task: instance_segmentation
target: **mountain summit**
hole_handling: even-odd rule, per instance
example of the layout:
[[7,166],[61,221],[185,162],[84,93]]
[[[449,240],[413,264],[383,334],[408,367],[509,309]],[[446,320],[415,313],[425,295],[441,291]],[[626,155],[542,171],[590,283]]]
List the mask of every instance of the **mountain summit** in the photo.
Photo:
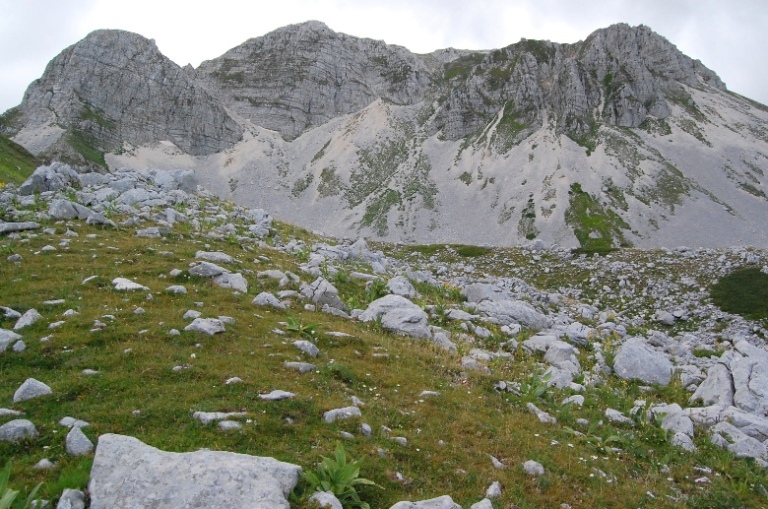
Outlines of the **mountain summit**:
[[266,208],[282,219],[339,236],[361,235],[409,242],[519,244],[535,239],[575,247],[768,244],[768,143],[768,108],[728,91],[717,75],[647,27],[618,24],[595,32],[573,45],[526,39],[494,51],[439,50],[423,56],[384,42],[337,33],[318,21],[285,27],[248,41],[195,68],[181,68],[162,55],[152,41],[128,32],[100,30],[65,50],[50,63],[42,77],[31,84],[21,105],[2,115],[1,131],[36,155],[116,168],[190,168],[204,185],[244,205]]

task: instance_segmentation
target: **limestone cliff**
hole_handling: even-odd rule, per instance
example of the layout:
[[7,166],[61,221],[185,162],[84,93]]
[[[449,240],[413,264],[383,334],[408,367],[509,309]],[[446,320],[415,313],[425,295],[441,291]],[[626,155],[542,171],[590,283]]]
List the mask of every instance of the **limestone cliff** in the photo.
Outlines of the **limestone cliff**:
[[186,152],[195,155],[210,154],[231,146],[241,138],[242,129],[230,116],[220,102],[187,76],[181,68],[161,54],[153,41],[132,33],[114,30],[101,30],[92,33],[81,41],[66,49],[49,63],[42,77],[31,84],[20,107],[16,110],[17,122],[28,129],[52,124],[62,129],[64,140],[54,137],[35,149],[41,153],[57,142],[66,141],[77,150],[101,152],[120,149],[124,142],[137,145],[164,140],[170,141]]
[[0,117],[0,129],[31,151],[49,158],[73,155],[110,167],[194,169],[199,180],[218,193],[247,206],[269,209],[278,218],[340,236],[362,235],[409,242],[519,244],[535,238],[564,245],[592,247],[627,246],[768,244],[768,108],[729,92],[716,74],[647,27],[618,24],[597,31],[573,45],[528,39],[491,51],[439,50],[423,56],[382,42],[337,33],[318,21],[289,26],[250,40],[195,69],[179,67],[160,54],[152,42],[135,34],[100,30],[61,53],[29,89],[22,104]]

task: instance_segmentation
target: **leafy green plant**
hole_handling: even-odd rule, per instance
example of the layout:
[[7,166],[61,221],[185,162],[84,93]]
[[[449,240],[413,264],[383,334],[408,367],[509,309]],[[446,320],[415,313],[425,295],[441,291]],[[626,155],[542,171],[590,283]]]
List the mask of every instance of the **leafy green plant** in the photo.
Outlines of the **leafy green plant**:
[[288,317],[286,320],[287,323],[286,328],[287,330],[298,333],[298,335],[310,340],[314,339],[317,332],[316,329],[318,324],[315,323],[305,324],[298,320],[292,317]]
[[533,402],[537,400],[541,400],[546,398],[548,393],[549,387],[548,382],[552,375],[548,373],[541,375],[535,372],[530,375],[530,379],[520,383],[520,391],[521,399],[526,402]]
[[303,477],[309,484],[313,491],[330,491],[338,498],[344,508],[353,508],[370,509],[369,504],[361,500],[360,496],[357,491],[357,486],[372,486],[382,488],[371,480],[359,477],[360,473],[361,461],[350,460],[342,444],[337,444],[333,458],[324,457],[313,472],[302,472]]
[[28,509],[34,500],[42,484],[38,484],[30,493],[23,505],[19,503],[13,504],[19,492],[10,488],[8,485],[12,466],[12,462],[10,459],[1,473],[0,471],[0,509]]
[[371,281],[366,290],[365,297],[366,302],[369,303],[382,297],[389,293],[386,283],[381,279],[376,279]]

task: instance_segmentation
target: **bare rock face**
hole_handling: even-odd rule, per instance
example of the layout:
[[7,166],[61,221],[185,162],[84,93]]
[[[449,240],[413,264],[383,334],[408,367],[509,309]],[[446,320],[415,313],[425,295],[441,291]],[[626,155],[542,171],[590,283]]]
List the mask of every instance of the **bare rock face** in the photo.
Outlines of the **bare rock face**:
[[188,154],[203,155],[223,150],[239,140],[243,130],[227,113],[222,105],[201,86],[191,80],[181,68],[160,53],[154,42],[139,35],[119,30],[99,30],[90,34],[83,40],[66,49],[49,63],[43,76],[29,86],[19,110],[25,127],[41,126],[56,121],[71,137],[104,150],[119,148],[125,141],[135,145],[164,140],[170,141]]
[[221,97],[227,106],[258,125],[281,132],[286,138],[294,138],[311,128],[321,125],[340,115],[356,112],[380,98],[399,104],[412,104],[422,99],[430,84],[430,70],[422,60],[404,48],[369,39],[362,39],[334,32],[321,22],[311,21],[282,28],[261,37],[251,39],[216,59],[203,62],[196,71],[196,76]]

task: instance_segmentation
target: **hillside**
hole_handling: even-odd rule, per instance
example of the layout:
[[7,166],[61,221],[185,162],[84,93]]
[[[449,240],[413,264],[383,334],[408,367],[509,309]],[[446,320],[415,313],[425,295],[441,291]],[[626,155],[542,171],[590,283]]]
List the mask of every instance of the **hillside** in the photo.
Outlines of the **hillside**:
[[358,236],[413,243],[465,243],[501,246],[522,245],[533,239],[569,247],[633,246],[642,247],[768,245],[768,192],[766,179],[768,108],[728,91],[717,75],[647,27],[619,24],[598,30],[574,45],[524,39],[503,48],[483,52],[446,49],[423,55],[379,41],[337,33],[320,22],[306,22],[253,38],[196,68],[180,68],[161,54],[153,42],[137,34],[106,30],[94,32],[53,59],[42,77],[31,84],[21,105],[3,114],[0,131],[38,156],[105,168],[191,169],[210,190],[243,206],[266,208],[281,219],[336,236]]
[[[7,437],[9,423],[27,418],[35,429],[15,441],[0,440],[0,457],[15,459],[10,485],[27,491],[42,481],[42,497],[56,501],[64,488],[86,490],[95,505],[106,488],[94,483],[94,451],[71,455],[65,416],[99,450],[113,434],[128,435],[164,451],[187,452],[203,449],[273,457],[310,471],[341,442],[351,457],[363,460],[361,474],[383,488],[362,487],[359,494],[375,508],[448,495],[463,508],[491,498],[477,507],[759,507],[766,501],[766,440],[768,398],[760,379],[768,364],[764,346],[766,309],[750,320],[718,309],[709,297],[713,283],[741,267],[765,275],[768,252],[758,249],[617,250],[600,256],[561,248],[489,248],[460,245],[403,245],[340,241],[276,222],[263,210],[241,208],[191,184],[191,172],[121,171],[111,174],[83,173],[59,164],[41,168],[22,187],[0,190],[0,340],[0,408],[0,437]],[[17,402],[22,384],[31,377],[51,387],[51,394]],[[172,476],[142,494],[169,488],[170,506],[181,493]],[[304,481],[291,499],[290,507],[309,507]],[[327,412],[340,409],[352,417],[327,423]],[[522,464],[536,461],[544,470],[528,474]],[[45,457],[56,466],[41,470],[32,467]],[[216,329],[196,333],[193,321]],[[131,292],[118,277],[139,286]],[[263,398],[285,390],[276,401]],[[498,481],[500,494],[488,489]]]

